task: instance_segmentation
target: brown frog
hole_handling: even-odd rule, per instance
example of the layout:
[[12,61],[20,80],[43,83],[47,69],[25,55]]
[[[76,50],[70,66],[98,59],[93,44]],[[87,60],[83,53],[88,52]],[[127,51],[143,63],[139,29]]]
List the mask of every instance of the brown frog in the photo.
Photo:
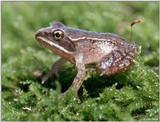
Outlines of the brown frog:
[[52,67],[50,71],[42,78],[42,83],[44,83],[51,75],[56,74],[57,74],[60,69],[60,67],[68,61],[75,65],[77,69],[77,74],[72,83],[71,88],[74,92],[76,97],[77,95],[79,90],[85,78],[86,72],[86,67],[84,67],[88,64],[96,64],[96,71],[101,75],[108,75],[108,76],[121,72],[126,71],[130,66],[133,62],[133,60],[138,50],[138,48],[136,45],[129,42],[125,39],[115,34],[107,33],[93,32],[80,29],[73,28],[66,26],[60,22],[56,22],[51,26],[44,28],[40,29],[35,35],[36,40],[43,46],[49,49],[61,57]]

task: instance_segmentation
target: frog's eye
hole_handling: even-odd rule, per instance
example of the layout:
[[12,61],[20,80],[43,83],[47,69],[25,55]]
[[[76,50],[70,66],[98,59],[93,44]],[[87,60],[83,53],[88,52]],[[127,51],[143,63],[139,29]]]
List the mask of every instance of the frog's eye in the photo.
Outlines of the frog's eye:
[[53,32],[53,35],[56,40],[59,40],[63,38],[63,32],[59,30],[57,30]]

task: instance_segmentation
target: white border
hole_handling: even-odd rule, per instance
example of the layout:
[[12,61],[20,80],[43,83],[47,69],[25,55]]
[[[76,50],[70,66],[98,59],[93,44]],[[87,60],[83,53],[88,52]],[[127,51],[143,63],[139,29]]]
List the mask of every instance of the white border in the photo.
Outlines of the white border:
[[[1,108],[0,113],[0,119],[2,122],[2,99],[1,99],[2,95],[2,85],[1,81],[2,77],[1,79],[2,75],[2,64],[1,59],[2,59],[1,55],[2,51],[2,34],[1,36],[2,30],[2,26],[1,21],[2,17],[0,16],[0,36],[1,40],[0,47],[1,48],[0,51],[0,70],[1,68],[0,75],[0,86],[1,84],[0,89],[0,101],[1,101],[0,104],[0,110]],[[1,1],[0,2],[0,9],[1,7],[0,11],[0,15],[3,15],[1,13],[2,8]]]
[[[47,1],[50,2],[48,1],[52,2],[50,1],[57,2],[64,1],[79,2],[124,2],[122,1],[131,2],[158,2],[159,6],[159,21],[160,19],[160,0],[152,0],[154,1],[150,0],[98,0],[100,1],[96,0],[46,0],[47,3]],[[33,0],[35,1],[29,0],[0,0],[0,15],[1,15],[0,20],[0,36],[1,40],[0,47],[1,48],[0,53],[0,58],[1,60],[2,59],[1,55],[2,51],[2,34],[1,36],[2,30],[2,13],[1,13],[2,9],[2,3],[5,2],[30,2],[28,1],[33,2],[37,2],[46,1],[44,0]],[[2,99],[1,99],[2,95],[2,81],[1,83],[2,77],[2,62],[0,59],[0,69],[1,69],[0,76],[0,98],[1,102],[0,103],[0,121],[2,121]],[[160,111],[160,79],[159,81],[159,109]],[[160,33],[159,35],[159,49],[160,47]],[[160,64],[159,66],[159,77],[160,75]],[[159,116],[158,120],[160,120],[160,112],[159,112]],[[160,22],[159,24],[159,33],[160,31]],[[160,55],[159,57],[159,65],[160,63]],[[159,51],[160,53],[160,48]]]
[[122,1],[126,2],[124,1],[129,2],[137,2],[135,1],[140,2],[159,2],[160,4],[160,0],[0,0],[0,1],[5,2],[29,2],[27,1],[34,2],[38,2],[42,1],[47,2],[48,1],[52,2],[53,1],[54,2],[67,1],[70,2],[68,1],[73,2],[124,2]]

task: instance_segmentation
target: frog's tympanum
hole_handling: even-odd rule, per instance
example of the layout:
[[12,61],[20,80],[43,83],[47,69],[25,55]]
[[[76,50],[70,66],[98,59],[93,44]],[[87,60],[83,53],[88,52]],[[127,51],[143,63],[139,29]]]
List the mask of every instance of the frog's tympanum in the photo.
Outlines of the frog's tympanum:
[[77,74],[74,79],[72,83],[71,88],[74,92],[76,96],[85,78],[86,72],[86,67],[84,67],[88,64],[95,64],[96,70],[98,74],[103,75],[107,75],[109,76],[120,72],[125,71],[129,68],[132,63],[133,65],[133,60],[138,50],[137,46],[134,44],[132,44],[125,39],[115,34],[94,32],[73,28],[66,26],[59,22],[56,22],[51,26],[44,28],[40,29],[35,35],[36,38],[39,43],[61,57],[52,67],[50,71],[45,75],[41,78],[43,83],[52,75],[57,74],[61,66],[67,62],[65,61],[68,61],[75,65],[77,69]]

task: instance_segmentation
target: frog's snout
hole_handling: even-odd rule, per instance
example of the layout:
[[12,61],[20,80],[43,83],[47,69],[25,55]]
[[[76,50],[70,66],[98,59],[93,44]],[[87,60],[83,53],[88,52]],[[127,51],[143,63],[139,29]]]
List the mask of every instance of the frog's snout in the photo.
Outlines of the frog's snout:
[[51,27],[47,27],[45,28],[39,29],[35,34],[35,38],[42,37],[46,37],[50,36],[51,31]]
[[45,37],[46,33],[44,31],[40,30],[38,30],[35,34],[35,38],[37,39],[39,37]]
[[38,30],[35,34],[35,38],[37,38],[40,34]]

